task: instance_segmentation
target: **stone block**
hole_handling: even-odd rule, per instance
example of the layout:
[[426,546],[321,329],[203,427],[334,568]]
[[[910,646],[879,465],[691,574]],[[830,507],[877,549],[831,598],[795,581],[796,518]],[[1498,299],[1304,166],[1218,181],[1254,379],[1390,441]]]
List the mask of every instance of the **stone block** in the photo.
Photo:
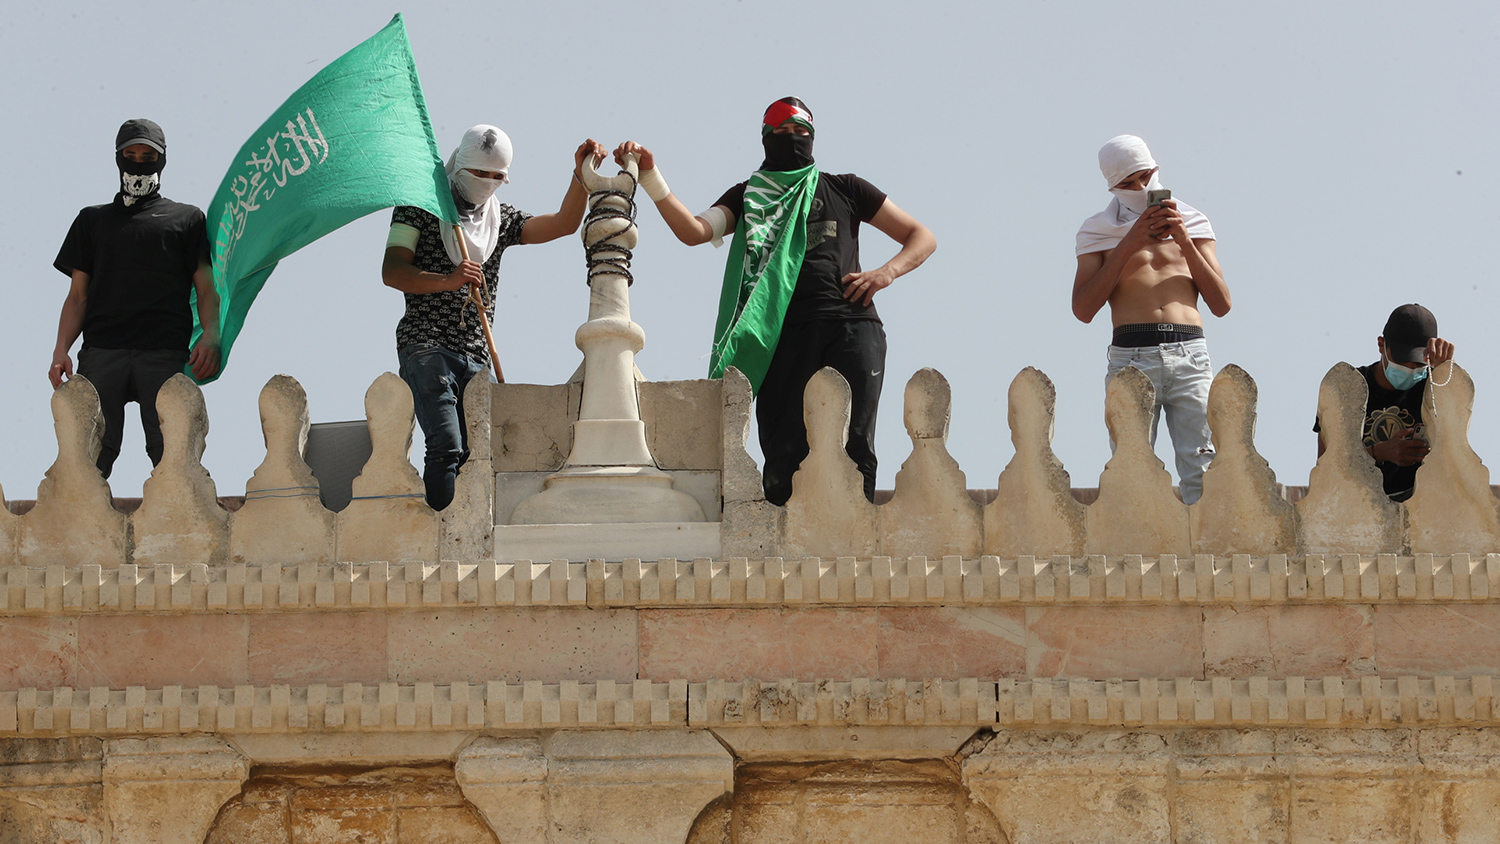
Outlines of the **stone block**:
[[722,415],[724,402],[722,381],[717,379],[661,382],[643,381],[637,384],[642,420],[645,424],[649,449],[659,468],[666,470],[680,469],[713,471],[722,469],[724,454]]
[[1399,552],[1403,549],[1404,508],[1386,497],[1380,472],[1361,444],[1368,388],[1362,375],[1346,363],[1338,363],[1326,374],[1320,387],[1318,417],[1325,450],[1310,473],[1308,494],[1297,502],[1300,535],[1299,544],[1304,553],[1362,553]]
[[1199,609],[1191,607],[1055,607],[1025,609],[1028,632],[1027,675],[1034,677],[1115,677],[1130,678],[1203,677],[1203,629]]
[[1211,676],[1245,677],[1328,676],[1351,677],[1371,675],[1376,669],[1376,631],[1371,606],[1321,605],[1313,606],[1205,607],[1203,641],[1206,673]]
[[1015,454],[999,477],[996,499],[984,508],[985,553],[1005,558],[1024,556],[1048,557],[1060,554],[1081,557],[1085,552],[1087,509],[1071,495],[1071,478],[1051,448],[1055,419],[1055,389],[1051,381],[1039,370],[1028,366],[1014,378],[1009,389],[1008,421]]
[[1150,433],[1154,404],[1154,388],[1148,377],[1138,369],[1128,367],[1118,372],[1108,385],[1106,395],[1106,423],[1117,449],[1100,476],[1098,499],[1087,508],[1087,554],[1188,555],[1191,549],[1188,510],[1172,490],[1171,477],[1151,447]]
[[426,504],[423,481],[408,459],[414,428],[413,398],[409,387],[396,375],[388,372],[378,377],[366,393],[365,405],[372,446],[371,456],[352,484],[353,499],[336,519],[338,535],[337,555],[340,561],[358,562],[438,559],[439,515]]
[[134,685],[156,689],[171,685],[202,685],[235,686],[249,682],[247,659],[248,619],[243,615],[92,615],[78,620],[78,666],[75,687],[103,686],[118,689]]
[[1409,518],[1409,537],[1412,553],[1462,553],[1483,554],[1500,550],[1500,503],[1491,490],[1489,471],[1474,451],[1468,437],[1475,392],[1473,381],[1464,369],[1450,361],[1436,368],[1426,383],[1423,406],[1426,436],[1432,449],[1417,471],[1414,495],[1406,502]]
[[507,383],[490,385],[492,420],[495,431],[492,439],[493,467],[494,472],[552,472],[561,468],[572,447],[572,422],[577,416],[578,404],[575,396],[570,405],[570,385],[539,385]]
[[20,534],[17,549],[19,562],[28,565],[97,565],[110,568],[128,562],[127,517],[114,509],[110,489],[94,463],[100,450],[103,424],[97,392],[84,376],[78,375],[68,380],[52,393],[51,404],[59,454],[38,488],[36,505],[20,519]]
[[898,557],[915,555],[976,557],[983,551],[982,508],[968,496],[966,477],[946,448],[951,406],[951,389],[946,379],[934,369],[924,367],[909,380],[905,391],[904,422],[914,450],[896,475],[894,497],[880,509],[880,554]]
[[1363,844],[1408,844],[1412,839],[1413,816],[1415,795],[1413,784],[1401,780],[1352,778],[1318,779],[1299,776],[1292,790],[1289,821],[1298,842],[1336,843],[1357,841]]
[[198,844],[203,841],[221,806],[239,791],[249,772],[249,762],[231,746],[217,738],[203,736],[119,740],[110,742],[103,773],[105,803],[113,831],[111,841],[120,844]]
[[1458,781],[1426,782],[1417,791],[1416,824],[1416,840],[1425,844],[1484,844],[1500,840],[1500,815],[1494,808],[1500,805],[1500,783],[1492,778],[1466,778]]
[[[640,676],[658,679],[683,678],[692,681],[761,677],[815,679],[825,677],[878,677],[879,673],[878,618],[875,610],[740,609],[736,610],[643,610],[639,612]],[[703,648],[703,642],[715,642],[712,648]]]
[[0,691],[12,691],[24,688],[49,688],[61,686],[75,686],[78,668],[78,617],[26,617],[0,616]]
[[868,676],[886,678],[981,677],[1024,676],[1027,666],[1026,610],[1018,607],[968,609],[949,606],[940,610],[912,607],[882,607],[877,610],[879,673],[870,675],[848,672],[829,676]]
[[1203,477],[1202,497],[1190,508],[1193,551],[1200,554],[1296,554],[1297,531],[1296,510],[1280,493],[1273,470],[1254,447],[1258,387],[1245,370],[1231,364],[1223,368],[1214,379],[1208,401],[1208,418],[1216,454]]
[[633,680],[637,675],[636,619],[620,610],[534,609],[448,609],[392,614],[387,617],[389,679],[398,683],[466,681],[470,682],[538,680]]
[[335,561],[335,514],[322,506],[318,483],[304,459],[310,423],[306,395],[300,384],[288,375],[277,375],[269,380],[259,395],[259,411],[267,455],[246,483],[245,504],[229,517],[230,559],[237,563],[327,563]]
[[1379,672],[1386,677],[1409,675],[1417,676],[1495,674],[1500,663],[1500,604],[1476,605],[1378,605],[1373,608],[1375,657]]
[[355,682],[376,684],[388,680],[387,645],[387,614],[375,612],[354,613],[272,613],[252,615],[248,620],[248,682],[261,687],[281,683],[300,685],[317,683],[336,684]]
[[805,390],[804,411],[810,451],[793,477],[793,493],[787,504],[783,547],[788,557],[874,556],[880,536],[878,508],[864,497],[864,477],[845,451],[850,411],[850,388],[841,375],[827,366],[812,376]]

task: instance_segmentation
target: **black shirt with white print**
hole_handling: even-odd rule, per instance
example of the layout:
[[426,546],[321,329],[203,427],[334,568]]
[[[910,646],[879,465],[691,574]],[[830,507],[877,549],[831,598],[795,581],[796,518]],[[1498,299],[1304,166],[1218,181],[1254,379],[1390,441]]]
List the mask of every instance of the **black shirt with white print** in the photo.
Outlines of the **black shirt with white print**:
[[[1383,360],[1356,368],[1367,382],[1368,396],[1362,432],[1362,445],[1369,447],[1401,435],[1407,429],[1414,429],[1413,438],[1426,443],[1427,439],[1422,416],[1422,405],[1427,385],[1426,380],[1420,381],[1407,390],[1388,390],[1381,386],[1376,375],[1377,369],[1383,366]],[[1380,461],[1376,464],[1382,474],[1384,492],[1395,501],[1406,501],[1412,493],[1417,470],[1421,464],[1403,466],[1387,461]],[[1314,431],[1320,431],[1320,424],[1315,422]]]
[[[785,318],[785,324],[792,325],[817,319],[879,320],[875,306],[844,300],[843,276],[861,270],[859,259],[859,224],[871,221],[886,200],[886,195],[869,182],[855,175],[820,173],[808,219],[806,252]],[[715,203],[731,210],[738,220],[742,218],[746,183],[742,182],[725,192]]]
[[[397,348],[423,343],[431,343],[467,355],[482,364],[489,364],[489,355],[475,308],[469,301],[468,287],[457,290],[422,294],[405,293],[406,310],[396,329]],[[412,227],[419,233],[413,264],[418,270],[444,275],[451,273],[457,266],[447,256],[440,227],[446,224],[424,209],[408,206],[399,206],[394,209],[392,221]],[[496,249],[482,265],[487,303],[487,316],[493,324],[500,261],[505,248],[519,243],[526,222],[531,216],[507,204],[499,204],[500,224]]]

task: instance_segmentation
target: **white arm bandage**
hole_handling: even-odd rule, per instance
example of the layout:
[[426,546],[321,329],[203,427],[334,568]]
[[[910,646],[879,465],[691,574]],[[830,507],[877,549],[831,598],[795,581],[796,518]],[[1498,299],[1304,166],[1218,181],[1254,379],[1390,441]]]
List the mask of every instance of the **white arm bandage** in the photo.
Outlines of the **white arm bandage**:
[[657,167],[649,170],[640,171],[639,180],[639,185],[654,202],[659,202],[671,193],[670,189],[661,174],[661,169]]
[[392,223],[388,235],[386,248],[397,247],[405,248],[415,252],[419,240],[420,234],[416,228],[402,223]]
[[701,213],[696,216],[710,225],[712,233],[711,242],[716,248],[723,246],[723,238],[728,228],[728,215],[718,206],[716,205]]

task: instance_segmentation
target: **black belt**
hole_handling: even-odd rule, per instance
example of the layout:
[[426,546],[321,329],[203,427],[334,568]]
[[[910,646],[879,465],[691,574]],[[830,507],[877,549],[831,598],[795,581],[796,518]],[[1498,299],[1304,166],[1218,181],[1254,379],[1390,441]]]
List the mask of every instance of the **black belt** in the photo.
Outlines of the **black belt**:
[[1202,327],[1197,325],[1166,323],[1137,323],[1117,326],[1113,329],[1112,345],[1123,347],[1142,347],[1184,342],[1202,338],[1204,334]]

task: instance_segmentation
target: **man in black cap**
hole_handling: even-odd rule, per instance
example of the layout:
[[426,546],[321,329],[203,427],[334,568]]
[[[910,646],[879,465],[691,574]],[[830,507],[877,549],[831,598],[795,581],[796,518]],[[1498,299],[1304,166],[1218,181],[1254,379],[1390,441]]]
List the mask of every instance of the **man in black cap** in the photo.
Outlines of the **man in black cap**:
[[[172,375],[187,369],[200,381],[217,373],[219,365],[219,303],[210,262],[204,213],[195,206],[175,202],[160,195],[160,174],[167,160],[164,133],[153,120],[135,119],[124,122],[116,137],[116,163],[120,173],[120,189],[111,203],[81,209],[53,265],[72,280],[63,306],[49,378],[55,389],[74,372],[69,352],[81,333],[84,341],[78,355],[78,370],[98,391],[105,423],[97,466],[107,479],[121,447],[125,403],[138,402],[148,453],[154,466],[162,457],[163,443],[155,403],[156,392]],[[194,324],[189,300],[195,291],[203,336],[188,350]]]
[[[766,158],[749,179],[730,188],[706,211],[696,216],[669,190],[650,150],[628,140],[615,155],[639,154],[640,183],[680,242],[693,246],[732,235],[711,359],[710,377],[720,377],[731,364],[744,372],[755,392],[758,433],[764,457],[763,485],[768,502],[783,506],[792,494],[792,478],[809,451],[803,413],[803,393],[810,378],[825,365],[839,371],[852,389],[846,452],[863,474],[865,497],[874,500],[877,463],[874,447],[875,424],[885,367],[886,337],[872,298],[896,279],[920,266],[937,247],[934,234],[867,181],[853,174],[821,173],[813,160],[813,113],[799,98],[785,97],[768,106],[759,128]],[[900,245],[899,251],[879,267],[863,271],[860,261],[860,224],[868,224]]]
[[[1422,418],[1422,404],[1427,378],[1432,368],[1452,359],[1455,345],[1438,337],[1436,319],[1429,310],[1417,303],[1399,306],[1392,312],[1377,343],[1382,357],[1378,361],[1358,368],[1369,386],[1363,434],[1364,446],[1382,472],[1385,492],[1394,501],[1405,501],[1412,495],[1417,468],[1430,451]],[[1321,457],[1325,447],[1319,424],[1313,428],[1319,432],[1318,452]]]

